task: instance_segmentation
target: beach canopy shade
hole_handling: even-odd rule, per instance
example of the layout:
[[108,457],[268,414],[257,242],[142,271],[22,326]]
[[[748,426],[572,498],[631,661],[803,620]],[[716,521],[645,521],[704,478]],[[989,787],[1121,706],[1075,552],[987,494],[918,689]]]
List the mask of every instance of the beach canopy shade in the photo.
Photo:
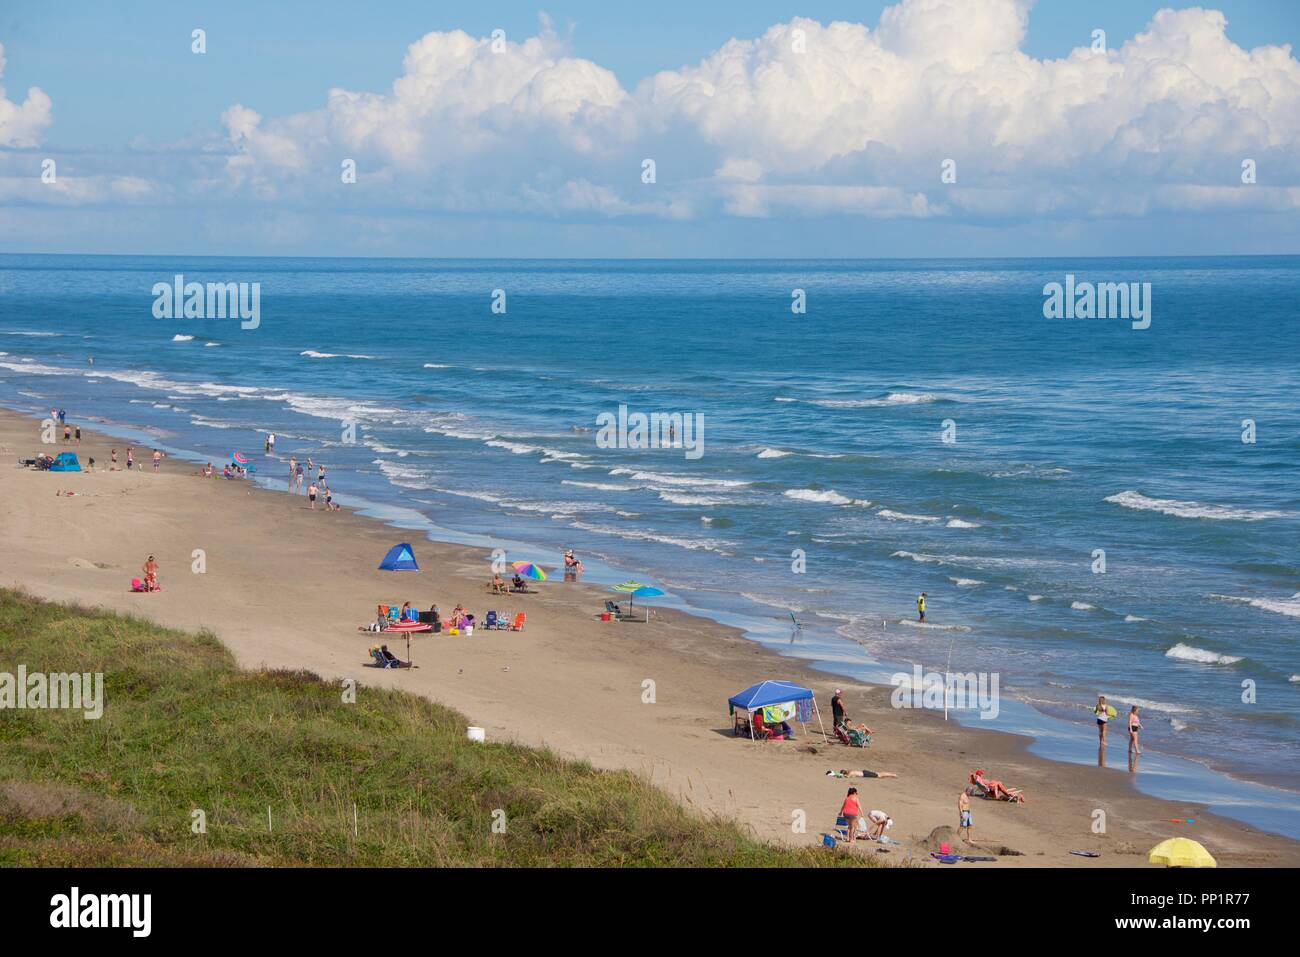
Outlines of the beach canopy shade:
[[394,546],[390,549],[379,566],[379,570],[411,570],[418,571],[419,568],[411,547],[409,543],[402,543]]
[[521,577],[538,581],[547,581],[547,576],[543,569],[532,562],[512,562],[512,566]]
[[644,586],[637,589],[630,594],[632,598],[640,597],[644,599],[660,597],[665,596],[665,592],[653,586]]
[[742,691],[728,699],[730,705],[752,711],[767,706],[814,698],[814,692],[791,682],[780,680],[765,680]]
[[246,466],[250,463],[248,457],[242,453],[236,451],[232,453],[232,462],[241,466]]
[[641,583],[629,580],[629,581],[613,586],[613,590],[619,592],[632,593],[645,586]]
[[1153,864],[1162,864],[1168,867],[1212,868],[1217,867],[1216,861],[1202,845],[1196,841],[1182,837],[1165,840],[1149,851],[1149,862]]
[[50,466],[49,471],[56,472],[78,472],[82,471],[80,464],[75,453],[69,452],[64,452],[56,456],[53,462]]

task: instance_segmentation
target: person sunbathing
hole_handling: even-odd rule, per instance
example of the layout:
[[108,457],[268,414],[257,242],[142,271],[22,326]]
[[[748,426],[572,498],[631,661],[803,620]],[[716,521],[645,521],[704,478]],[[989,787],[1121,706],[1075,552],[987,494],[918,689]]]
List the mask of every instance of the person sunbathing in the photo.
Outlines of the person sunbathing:
[[502,577],[498,574],[494,574],[493,580],[488,587],[493,594],[503,595],[507,593],[507,587]]
[[825,776],[836,778],[897,778],[899,774],[891,772],[880,772],[867,769],[860,770],[828,770]]
[[1004,800],[1009,802],[1024,803],[1023,793],[1018,789],[1007,788],[1002,782],[986,778],[983,770],[977,769],[970,777],[970,783],[978,788],[982,788],[989,797],[995,800]]
[[512,580],[512,590],[516,592],[523,592],[527,591],[527,586],[525,581],[517,573]]

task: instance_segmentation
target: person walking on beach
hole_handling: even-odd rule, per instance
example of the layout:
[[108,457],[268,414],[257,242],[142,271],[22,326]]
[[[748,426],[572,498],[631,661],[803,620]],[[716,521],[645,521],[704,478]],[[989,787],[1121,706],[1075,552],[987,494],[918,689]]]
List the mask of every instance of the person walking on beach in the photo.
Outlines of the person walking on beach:
[[1094,709],[1094,715],[1097,724],[1099,736],[1099,743],[1104,747],[1106,743],[1106,734],[1108,722],[1110,717],[1114,716],[1114,709],[1107,704],[1105,696],[1103,695],[1098,697],[1098,702]]
[[308,495],[310,503],[310,508],[314,511],[318,492],[317,485],[313,482],[308,489]]
[[927,593],[922,592],[917,599],[918,621],[925,622]]
[[117,469],[118,461],[116,448],[111,448],[111,469],[109,470],[116,471]]
[[152,454],[153,464],[153,472],[158,473],[160,469],[160,464],[163,456],[160,450],[154,449]]
[[847,723],[847,719],[846,712],[842,698],[842,689],[836,688],[831,701],[833,718],[833,727],[838,727]]
[[291,457],[289,463],[288,493],[292,494],[294,492],[296,476],[297,463],[295,457]]
[[82,439],[80,427],[75,427],[75,443],[79,445]]
[[63,436],[65,445],[71,443],[71,427],[65,424],[63,428]]
[[851,847],[857,832],[859,819],[861,814],[857,787],[850,787],[845,798],[839,813],[846,823],[846,831]]
[[959,814],[959,824],[957,832],[960,839],[962,830],[966,831],[965,841],[972,844],[971,832],[972,826],[972,815],[969,795],[963,789],[959,795],[957,803]]
[[128,447],[127,452],[126,464],[127,470],[132,470],[134,462],[133,451],[133,447]]
[[1129,746],[1129,751],[1140,756],[1141,752],[1138,735],[1141,730],[1138,705],[1132,705],[1128,718]]
[[295,492],[301,494],[303,489],[304,481],[304,469],[301,463],[296,465],[295,478]]

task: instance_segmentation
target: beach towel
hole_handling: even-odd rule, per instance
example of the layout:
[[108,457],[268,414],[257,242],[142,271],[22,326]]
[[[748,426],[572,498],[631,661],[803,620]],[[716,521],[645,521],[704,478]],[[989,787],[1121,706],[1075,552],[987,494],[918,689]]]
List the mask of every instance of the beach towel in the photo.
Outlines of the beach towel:
[[952,854],[946,855],[942,855],[936,852],[931,852],[930,856],[940,862],[947,864],[953,864],[963,859],[961,855],[956,855]]

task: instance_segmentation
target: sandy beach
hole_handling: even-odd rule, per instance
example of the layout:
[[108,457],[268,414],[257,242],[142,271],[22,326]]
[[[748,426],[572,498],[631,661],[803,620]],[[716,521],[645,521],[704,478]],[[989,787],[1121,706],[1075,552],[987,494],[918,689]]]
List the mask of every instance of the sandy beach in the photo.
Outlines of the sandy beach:
[[[210,629],[245,667],[308,669],[328,678],[410,690],[459,709],[494,738],[546,746],[599,767],[632,769],[701,812],[733,817],[767,840],[815,844],[832,823],[848,782],[860,787],[863,809],[881,808],[896,819],[888,862],[930,862],[925,840],[935,827],[957,825],[956,800],[974,767],[1025,791],[1024,807],[974,800],[975,853],[999,854],[997,863],[970,866],[1147,867],[1145,851],[1168,836],[1195,836],[1225,866],[1300,865],[1300,844],[1205,812],[1201,807],[1143,796],[1124,773],[1046,761],[1027,754],[1025,739],[946,723],[936,714],[891,709],[888,688],[855,685],[803,669],[714,622],[665,609],[649,622],[600,622],[595,615],[608,593],[592,585],[549,581],[534,595],[491,598],[484,587],[490,572],[485,550],[427,541],[357,514],[310,511],[305,498],[257,488],[251,482],[202,478],[192,463],[168,459],[154,475],[146,448],[136,446],[136,470],[107,471],[112,445],[124,467],[126,443],[85,430],[76,451],[84,465],[93,456],[97,469],[73,474],[38,473],[15,464],[43,450],[34,419],[0,411],[0,585],[20,587],[40,597],[109,608],[187,630]],[[727,696],[763,678],[786,678],[813,687],[829,725],[831,691],[843,686],[849,715],[875,728],[873,744],[865,751],[823,742],[814,729],[792,742],[754,743],[732,737]],[[417,636],[411,643],[416,670],[382,671],[365,667],[376,635],[358,632],[380,602],[407,601],[422,609],[463,604],[481,617],[490,608],[528,614],[523,633],[477,631],[473,637]],[[390,545],[411,539],[422,567],[419,573],[382,573],[376,567]],[[133,595],[128,585],[150,553],[160,562],[161,592]],[[843,781],[826,778],[827,769],[843,767],[896,771],[898,779]],[[1124,745],[1118,734],[1111,746],[1111,765],[1123,765]],[[1094,809],[1106,811],[1106,834],[1092,833]],[[642,701],[645,681],[654,681],[655,703]],[[190,570],[200,548],[207,568],[200,574]],[[1195,833],[1170,818],[1196,818]],[[878,854],[877,846],[861,841],[857,853]],[[1096,859],[1070,855],[1075,849],[1100,852]],[[793,826],[802,810],[808,823],[801,833]],[[404,655],[404,640],[387,643]],[[267,460],[262,471],[284,469]]]

